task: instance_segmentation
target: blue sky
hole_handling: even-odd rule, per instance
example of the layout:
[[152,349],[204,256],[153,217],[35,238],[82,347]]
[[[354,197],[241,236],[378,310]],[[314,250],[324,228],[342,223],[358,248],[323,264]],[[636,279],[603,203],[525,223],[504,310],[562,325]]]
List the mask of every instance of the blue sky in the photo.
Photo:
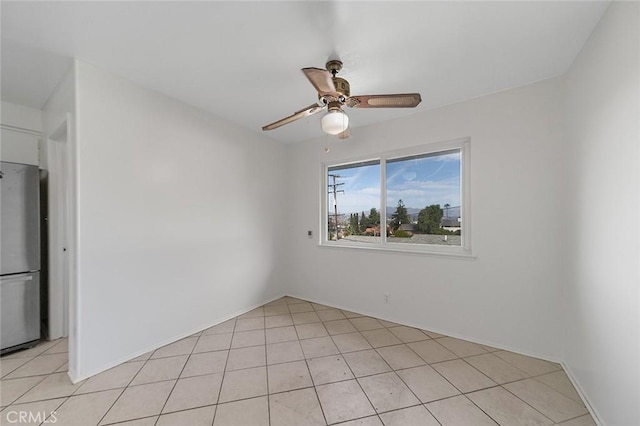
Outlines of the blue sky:
[[[421,209],[431,204],[460,206],[460,152],[387,163],[387,206],[396,206],[399,199],[403,200],[405,206]],[[363,211],[367,212],[373,207],[380,209],[380,166],[376,164],[328,172],[340,175],[336,182],[345,184],[337,188],[346,192],[338,194],[338,208],[340,213],[346,214]],[[333,195],[328,198],[330,211],[333,205]]]

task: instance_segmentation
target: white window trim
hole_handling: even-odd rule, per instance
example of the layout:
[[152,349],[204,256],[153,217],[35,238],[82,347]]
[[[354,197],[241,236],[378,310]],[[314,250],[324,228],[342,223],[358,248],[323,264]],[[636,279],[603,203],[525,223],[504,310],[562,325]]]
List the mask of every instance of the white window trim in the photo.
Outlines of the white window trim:
[[[464,138],[447,141],[427,144],[404,149],[389,151],[376,155],[322,163],[321,172],[321,205],[319,241],[319,246],[335,248],[421,254],[467,258],[473,258],[471,242],[471,207],[470,184],[470,138]],[[381,224],[383,217],[386,221],[386,161],[398,158],[460,149],[462,155],[461,166],[461,199],[462,203],[461,212],[461,246],[445,246],[421,244],[393,243],[387,241],[386,234],[381,232],[381,240],[379,244],[340,240],[339,242],[328,240],[328,225],[327,216],[329,201],[327,174],[330,167],[369,161],[380,161],[381,177],[380,186],[381,190],[379,211],[381,215]]]

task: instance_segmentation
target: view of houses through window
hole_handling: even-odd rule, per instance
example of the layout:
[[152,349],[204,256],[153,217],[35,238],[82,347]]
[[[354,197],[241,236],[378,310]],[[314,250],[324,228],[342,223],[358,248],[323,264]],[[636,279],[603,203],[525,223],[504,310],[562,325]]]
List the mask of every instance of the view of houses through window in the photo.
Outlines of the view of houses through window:
[[[450,246],[461,246],[462,218],[462,149],[444,151],[331,166],[327,168],[327,240],[336,241],[378,244],[412,244]],[[381,208],[384,199],[386,206]]]

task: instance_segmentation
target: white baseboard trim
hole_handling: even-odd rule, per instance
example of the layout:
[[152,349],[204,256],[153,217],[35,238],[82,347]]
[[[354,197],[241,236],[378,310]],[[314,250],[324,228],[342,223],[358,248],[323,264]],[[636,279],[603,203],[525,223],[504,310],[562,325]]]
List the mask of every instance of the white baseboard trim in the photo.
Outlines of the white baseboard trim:
[[551,357],[504,345],[472,337],[449,331],[431,327],[421,324],[408,323],[405,321],[383,316],[377,313],[365,312],[347,307],[341,306],[336,306],[335,304],[326,302],[313,300],[292,294],[287,294],[287,296],[309,301],[313,303],[321,304],[365,315],[411,327],[426,330],[479,344],[528,356],[559,364],[561,364],[560,358]]
[[69,371],[68,375],[72,383],[74,384],[126,362],[130,360],[154,350],[190,336],[206,329],[222,323],[278,299],[282,298],[286,294],[282,294],[276,297],[272,297],[261,303],[255,304],[237,311],[213,322],[202,325],[179,335],[163,340],[160,344],[147,347],[134,353],[120,358],[113,362],[111,362],[86,374],[79,376],[75,372]]
[[598,414],[595,408],[589,401],[583,389],[580,385],[572,371],[566,364],[563,360],[560,364],[561,364],[566,374],[588,410],[596,424],[599,426],[604,426],[604,424],[601,420],[601,418]]

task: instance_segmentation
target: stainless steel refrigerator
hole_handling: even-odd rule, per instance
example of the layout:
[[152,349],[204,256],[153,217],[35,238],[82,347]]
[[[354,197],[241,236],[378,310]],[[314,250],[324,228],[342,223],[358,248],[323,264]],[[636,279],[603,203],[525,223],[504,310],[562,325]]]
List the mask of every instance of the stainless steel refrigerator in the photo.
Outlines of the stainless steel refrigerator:
[[0,238],[1,242],[0,263],[0,338],[1,344],[0,353],[4,354],[11,351],[35,345],[40,338],[40,245],[39,170],[37,166],[4,162],[0,162]]

